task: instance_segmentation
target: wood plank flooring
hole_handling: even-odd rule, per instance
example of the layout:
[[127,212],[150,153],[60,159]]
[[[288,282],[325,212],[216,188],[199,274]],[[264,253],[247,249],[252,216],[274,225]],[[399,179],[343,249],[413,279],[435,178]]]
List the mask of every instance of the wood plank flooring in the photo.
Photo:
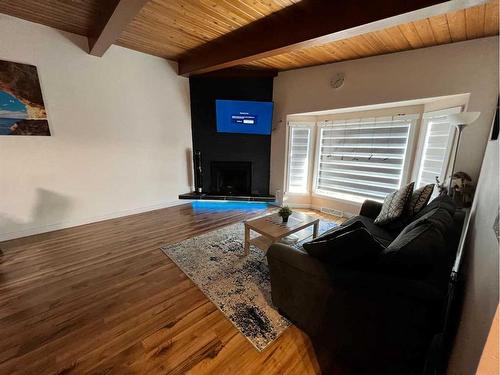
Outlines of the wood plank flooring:
[[321,372],[318,359],[307,336],[293,326],[260,354],[225,317],[159,248],[162,244],[173,243],[264,213],[265,209],[203,210],[187,204],[140,214],[0,243],[0,374],[216,374],[312,374]]

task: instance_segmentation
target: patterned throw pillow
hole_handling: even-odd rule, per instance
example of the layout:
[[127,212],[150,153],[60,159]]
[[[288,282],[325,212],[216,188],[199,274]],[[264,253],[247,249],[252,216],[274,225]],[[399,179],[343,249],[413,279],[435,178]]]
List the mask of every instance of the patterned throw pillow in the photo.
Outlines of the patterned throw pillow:
[[414,182],[413,182],[392,193],[387,196],[384,201],[383,205],[379,214],[374,221],[375,224],[380,225],[384,225],[392,222],[400,218],[404,214],[406,206],[413,192]]
[[405,216],[412,217],[423,209],[428,203],[432,195],[434,187],[434,184],[428,184],[416,190],[414,190],[412,195],[407,205],[406,209]]

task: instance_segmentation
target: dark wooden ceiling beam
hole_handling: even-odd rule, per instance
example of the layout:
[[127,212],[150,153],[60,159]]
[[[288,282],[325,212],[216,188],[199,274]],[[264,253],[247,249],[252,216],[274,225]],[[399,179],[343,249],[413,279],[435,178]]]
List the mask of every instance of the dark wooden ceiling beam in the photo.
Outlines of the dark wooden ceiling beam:
[[139,12],[149,0],[117,0],[114,8],[112,7],[107,13],[109,14],[104,14],[101,21],[94,31],[92,36],[89,36],[89,53],[95,56],[102,57],[112,44],[118,39],[125,28]]
[[434,0],[386,0],[382,1],[366,0],[303,0],[303,1],[279,11],[187,52],[179,58],[179,75],[199,74],[249,63],[259,59],[293,51],[303,48],[319,45],[418,20],[482,4],[488,0],[454,0],[450,1]]
[[230,78],[234,77],[241,78],[247,78],[270,77],[275,77],[278,75],[278,71],[275,69],[265,69],[238,67],[233,67],[231,68],[223,69],[200,74],[195,75],[191,75],[191,77],[195,77],[210,78],[210,77],[217,78]]

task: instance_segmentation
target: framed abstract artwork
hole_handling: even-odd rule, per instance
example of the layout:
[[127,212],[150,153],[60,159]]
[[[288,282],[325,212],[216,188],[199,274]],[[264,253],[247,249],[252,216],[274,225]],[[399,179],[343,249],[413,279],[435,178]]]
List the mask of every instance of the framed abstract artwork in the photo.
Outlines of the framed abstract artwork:
[[50,136],[50,131],[38,76],[37,68],[32,65],[18,63],[0,60],[0,136],[30,135],[31,136]]

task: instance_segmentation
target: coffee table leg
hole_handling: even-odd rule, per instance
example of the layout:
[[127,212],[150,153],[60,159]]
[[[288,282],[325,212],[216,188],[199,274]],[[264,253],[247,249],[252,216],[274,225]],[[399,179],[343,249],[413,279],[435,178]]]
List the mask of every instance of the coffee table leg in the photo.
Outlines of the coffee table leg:
[[315,224],[314,222],[313,229],[313,239],[317,237],[318,235],[319,228],[319,224],[317,221]]
[[244,254],[246,257],[249,253],[249,249],[250,243],[249,245],[250,235],[250,230],[245,224],[245,229],[244,246]]

